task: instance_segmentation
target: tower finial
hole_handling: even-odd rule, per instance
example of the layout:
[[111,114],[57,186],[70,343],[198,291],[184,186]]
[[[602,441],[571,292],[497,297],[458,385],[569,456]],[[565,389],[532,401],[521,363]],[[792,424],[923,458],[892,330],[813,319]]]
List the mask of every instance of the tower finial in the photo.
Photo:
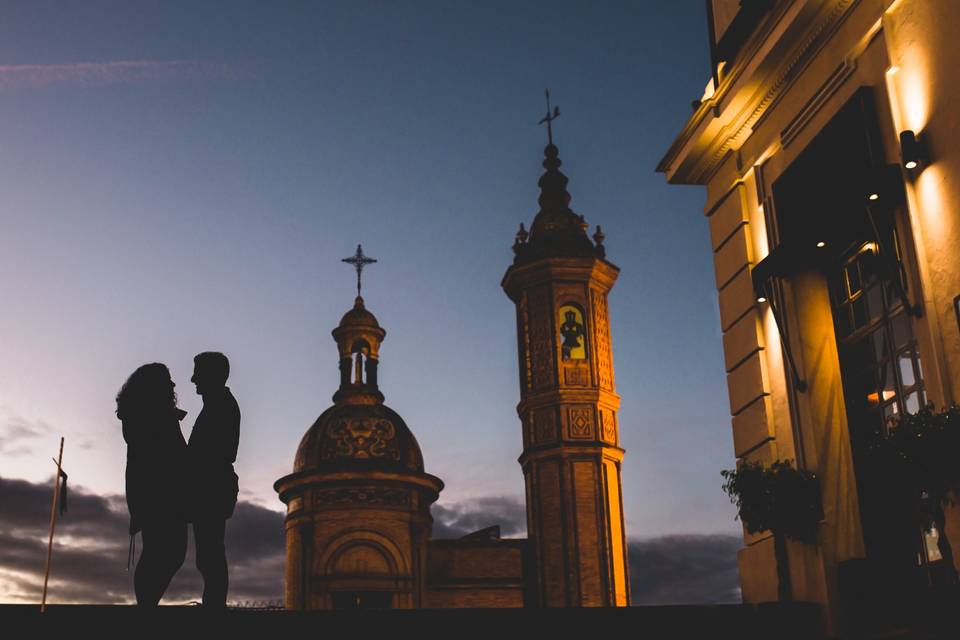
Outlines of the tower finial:
[[537,123],[540,124],[547,123],[548,139],[548,144],[553,146],[552,137],[552,121],[560,116],[559,106],[554,107],[551,114],[550,101],[550,94],[548,88],[545,92],[547,107],[546,115]]
[[369,264],[375,263],[378,261],[363,254],[362,247],[359,243],[356,252],[353,256],[342,259],[342,262],[352,264],[355,268],[357,272],[357,284],[358,298],[361,298],[361,276],[363,268]]

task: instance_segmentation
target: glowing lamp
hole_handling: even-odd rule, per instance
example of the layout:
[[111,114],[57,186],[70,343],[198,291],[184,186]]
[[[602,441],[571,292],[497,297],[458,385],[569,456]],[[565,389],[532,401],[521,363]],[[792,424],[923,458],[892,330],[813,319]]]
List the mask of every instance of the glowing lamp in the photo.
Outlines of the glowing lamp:
[[762,296],[758,296],[757,298],[757,302],[760,303],[764,303],[767,301],[766,297]]
[[875,201],[879,199],[879,194],[876,192],[872,192],[868,195],[868,199],[871,201]]
[[911,130],[904,130],[899,135],[902,162],[905,169],[910,170],[916,169],[919,165],[922,159],[922,147],[916,136],[915,132]]
[[826,244],[824,241],[820,241],[816,243],[816,247],[818,248],[822,248],[826,246]]

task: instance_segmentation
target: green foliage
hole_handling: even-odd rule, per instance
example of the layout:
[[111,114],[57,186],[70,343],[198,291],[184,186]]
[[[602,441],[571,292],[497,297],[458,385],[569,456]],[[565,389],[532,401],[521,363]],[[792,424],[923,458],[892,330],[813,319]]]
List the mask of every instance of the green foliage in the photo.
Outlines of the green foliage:
[[725,470],[720,473],[726,479],[723,488],[738,509],[738,516],[751,534],[767,530],[791,539],[807,543],[816,543],[817,524],[822,518],[822,507],[819,482],[815,474],[793,468],[791,461],[778,461],[767,467],[759,463],[744,463],[734,470]]
[[890,473],[898,474],[900,481],[909,492],[927,529],[932,525],[931,510],[943,507],[948,503],[951,490],[960,492],[960,408],[955,404],[939,412],[930,404],[914,415],[903,415],[892,428],[888,436],[877,439],[871,448],[871,454],[884,461]]

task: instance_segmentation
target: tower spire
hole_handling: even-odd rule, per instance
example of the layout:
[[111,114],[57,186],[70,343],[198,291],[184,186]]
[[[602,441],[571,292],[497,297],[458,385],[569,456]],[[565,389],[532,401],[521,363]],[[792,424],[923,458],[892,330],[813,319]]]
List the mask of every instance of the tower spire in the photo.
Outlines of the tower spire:
[[562,164],[557,146],[552,141],[552,122],[561,114],[558,106],[551,107],[549,89],[545,93],[548,111],[538,124],[547,124],[548,143],[544,149],[544,158],[542,164],[545,170],[538,182],[540,190],[538,201],[540,207],[528,231],[523,228],[517,233],[513,247],[515,255],[514,264],[526,264],[543,258],[576,257],[592,258],[604,256],[603,248],[595,245],[585,231],[587,227],[584,217],[573,212],[570,207],[571,196],[567,190],[568,178],[559,170]]

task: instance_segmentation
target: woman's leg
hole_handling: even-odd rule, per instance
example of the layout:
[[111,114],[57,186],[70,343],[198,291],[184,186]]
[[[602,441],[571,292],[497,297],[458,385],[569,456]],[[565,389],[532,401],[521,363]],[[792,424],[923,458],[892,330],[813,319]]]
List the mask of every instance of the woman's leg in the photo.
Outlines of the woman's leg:
[[186,523],[181,521],[144,524],[142,531],[143,549],[135,571],[134,586],[138,605],[152,607],[158,604],[173,577],[182,565],[186,555],[187,537]]

